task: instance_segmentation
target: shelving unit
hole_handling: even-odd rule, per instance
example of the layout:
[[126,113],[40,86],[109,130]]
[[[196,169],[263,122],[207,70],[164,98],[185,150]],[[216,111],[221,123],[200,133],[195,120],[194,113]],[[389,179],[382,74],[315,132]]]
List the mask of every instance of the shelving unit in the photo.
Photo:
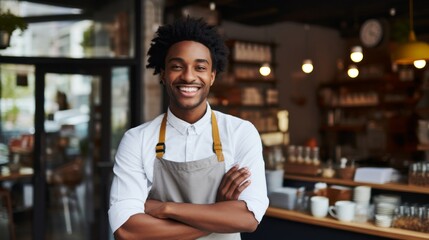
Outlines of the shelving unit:
[[321,218],[316,218],[308,214],[303,213],[284,209],[269,207],[265,215],[269,217],[273,217],[282,219],[320,226],[337,229],[372,235],[390,238],[395,239],[403,239],[416,240],[429,239],[429,234],[425,233],[394,228],[386,228],[378,227],[371,223],[342,222],[335,219],[329,217]]
[[[299,222],[332,228],[367,234],[391,238],[398,239],[429,239],[429,234],[421,232],[414,231],[396,228],[384,228],[376,226],[372,222],[362,223],[345,223],[329,217],[323,218],[315,218],[308,214],[300,212],[270,207],[265,215],[267,216]],[[328,178],[288,174],[284,174],[284,179],[289,181],[316,182],[324,182],[331,185],[338,185],[354,187],[359,186],[368,186],[374,189],[397,192],[400,195],[410,193],[415,194],[424,201],[429,194],[429,187],[410,185],[406,183],[390,183],[380,184],[365,182],[359,182],[351,180],[334,178]]]
[[320,125],[322,157],[336,160],[336,146],[345,146],[354,151],[350,154],[359,159],[381,159],[382,154],[399,155],[400,157],[413,158],[413,154],[418,150],[415,130],[416,106],[421,94],[420,84],[418,79],[411,81],[402,81],[394,74],[370,79],[342,80],[321,84],[317,91],[320,112],[323,120]]
[[[277,113],[279,109],[277,83],[274,73],[274,65],[273,61],[274,45],[269,43],[245,41],[241,40],[230,40],[225,42],[231,51],[228,69],[215,83],[212,87],[209,99],[210,104],[214,108],[250,121],[254,124],[260,133],[267,132],[274,132],[278,131]],[[262,76],[259,72],[259,68],[264,64],[269,64],[271,68],[271,73],[266,76]]]

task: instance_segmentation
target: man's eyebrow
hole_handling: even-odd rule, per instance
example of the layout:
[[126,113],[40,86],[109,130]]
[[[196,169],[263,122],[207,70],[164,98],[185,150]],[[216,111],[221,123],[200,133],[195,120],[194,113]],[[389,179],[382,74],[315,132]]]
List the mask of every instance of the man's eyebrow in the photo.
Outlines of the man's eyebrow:
[[196,59],[195,62],[201,63],[205,63],[209,64],[209,61],[206,59]]
[[183,62],[185,61],[183,59],[178,57],[176,57],[168,59],[168,62],[176,61]]
[[[183,62],[185,61],[181,58],[177,57],[173,57],[173,58],[168,59],[167,63],[168,62],[176,61],[184,63]],[[208,63],[210,62],[206,59],[197,59],[193,62],[204,63],[210,64]]]

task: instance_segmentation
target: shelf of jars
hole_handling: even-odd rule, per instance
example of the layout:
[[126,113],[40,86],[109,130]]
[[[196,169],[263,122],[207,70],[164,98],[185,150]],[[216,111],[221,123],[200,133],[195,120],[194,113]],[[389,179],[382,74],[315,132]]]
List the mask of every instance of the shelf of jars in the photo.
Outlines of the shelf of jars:
[[371,235],[378,236],[395,239],[405,239],[414,240],[429,239],[429,234],[427,233],[408,230],[396,228],[388,228],[380,227],[376,226],[373,222],[359,223],[355,222],[345,222],[339,221],[330,217],[316,218],[308,214],[301,212],[279,208],[269,207],[265,215],[269,217],[272,217],[309,224],[321,226],[331,228],[349,231]]
[[401,192],[406,192],[424,194],[429,194],[429,186],[423,186],[413,185],[406,183],[388,183],[380,184],[364,182],[359,182],[351,180],[346,179],[332,178],[317,177],[309,176],[305,176],[290,174],[285,174],[284,179],[301,181],[312,182],[324,182],[328,184],[333,184],[349,186],[369,186],[375,189],[386,190],[396,191]]

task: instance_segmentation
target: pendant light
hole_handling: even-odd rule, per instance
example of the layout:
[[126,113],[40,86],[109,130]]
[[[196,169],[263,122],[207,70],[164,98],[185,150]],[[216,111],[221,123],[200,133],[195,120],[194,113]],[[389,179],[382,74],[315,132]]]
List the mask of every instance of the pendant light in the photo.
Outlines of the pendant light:
[[359,75],[359,71],[356,65],[350,65],[348,69],[347,73],[350,78],[355,78]]
[[313,70],[312,60],[310,59],[306,59],[303,61],[302,68],[303,72],[307,73],[307,74],[312,72]]
[[350,58],[353,62],[357,63],[362,61],[363,57],[362,47],[360,46],[355,46],[351,48],[351,51]]
[[262,76],[266,77],[266,76],[270,75],[271,71],[270,65],[268,63],[264,63],[260,68],[259,71]]
[[[399,64],[414,64],[415,61],[421,61],[417,63],[422,63],[429,59],[429,46],[426,42],[417,41],[413,27],[413,0],[409,0],[410,27],[409,38],[408,42],[402,44],[398,46],[396,50],[394,50],[391,56],[394,63]],[[425,63],[420,65],[420,66],[425,65]]]
[[314,68],[312,62],[313,61],[309,58],[308,57],[308,32],[310,27],[307,25],[305,25],[305,53],[307,58],[303,60],[302,67],[301,67],[303,72],[308,74],[312,72]]

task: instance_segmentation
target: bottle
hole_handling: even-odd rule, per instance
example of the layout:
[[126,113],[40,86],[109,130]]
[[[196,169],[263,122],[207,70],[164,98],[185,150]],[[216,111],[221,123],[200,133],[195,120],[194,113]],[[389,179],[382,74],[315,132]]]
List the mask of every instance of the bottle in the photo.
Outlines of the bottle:
[[298,146],[297,149],[297,162],[301,164],[304,163],[303,151],[303,147],[302,146]]
[[293,163],[295,163],[297,159],[296,158],[296,147],[294,145],[290,145],[288,148],[288,162]]
[[307,146],[306,148],[305,146],[304,162],[309,165],[312,164],[311,153],[311,148]]
[[313,150],[313,156],[312,161],[313,165],[318,166],[320,165],[319,153],[319,149],[318,147],[314,147]]

